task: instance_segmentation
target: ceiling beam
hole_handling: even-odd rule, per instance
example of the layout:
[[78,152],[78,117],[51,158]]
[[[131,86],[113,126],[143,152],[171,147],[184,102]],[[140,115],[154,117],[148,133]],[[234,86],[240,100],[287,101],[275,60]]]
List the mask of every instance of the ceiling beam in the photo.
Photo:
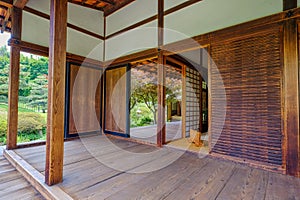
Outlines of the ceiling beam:
[[10,8],[13,7],[13,0],[1,0],[0,3],[0,5]]
[[29,0],[13,0],[13,6],[14,6],[18,8],[23,9],[25,7]]
[[283,11],[295,8],[297,8],[297,0],[283,0]]
[[[84,8],[85,7],[86,7],[100,11],[104,11],[103,8],[97,7],[92,6],[94,5],[84,4]],[[68,2],[74,4],[78,5],[83,6],[83,4],[80,2],[69,0],[68,1]]]
[[3,33],[6,29],[7,24],[9,20],[11,13],[11,9],[13,8],[8,8],[4,19],[2,20],[1,27],[1,33]]

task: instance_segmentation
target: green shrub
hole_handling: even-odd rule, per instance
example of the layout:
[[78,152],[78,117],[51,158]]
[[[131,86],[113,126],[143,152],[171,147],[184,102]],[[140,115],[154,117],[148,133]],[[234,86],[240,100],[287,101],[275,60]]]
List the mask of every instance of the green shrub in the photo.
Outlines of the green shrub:
[[18,132],[21,134],[40,134],[46,127],[46,123],[44,118],[38,113],[21,113],[19,114],[18,127]]
[[0,137],[5,136],[7,131],[7,121],[6,117],[0,114]]

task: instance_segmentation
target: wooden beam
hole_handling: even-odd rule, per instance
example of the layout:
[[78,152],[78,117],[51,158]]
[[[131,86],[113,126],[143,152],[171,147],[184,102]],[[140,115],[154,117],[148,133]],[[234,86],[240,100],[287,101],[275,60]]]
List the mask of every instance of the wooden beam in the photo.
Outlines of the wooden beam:
[[64,146],[64,115],[65,85],[65,75],[66,53],[67,29],[67,0],[50,0],[50,32],[49,53],[48,94],[48,112],[47,129],[46,152],[45,182],[49,185],[53,185],[62,182],[63,178],[63,168]]
[[299,160],[300,159],[299,150],[300,145],[299,142],[300,138],[299,133],[299,72],[298,53],[298,49],[297,24],[296,19],[291,19],[284,22],[283,37],[284,70],[284,100],[283,98],[284,106],[284,133],[286,137],[287,144],[286,153],[286,166],[287,174],[294,176],[299,176],[299,169],[300,171]]
[[[20,60],[20,48],[18,47],[11,47],[10,52],[10,63],[9,80],[8,103],[8,118],[7,141],[7,149],[15,149],[17,146],[17,142],[18,120],[18,100],[19,82]],[[12,15],[12,26],[11,37],[16,39],[20,39],[21,37],[22,25],[22,10],[18,8],[13,8]]]
[[2,20],[1,27],[1,33],[3,33],[6,29],[6,27],[10,17],[12,8],[8,8],[4,19]]
[[12,8],[13,6],[13,0],[1,0],[0,3],[0,5],[4,6],[8,8]]
[[14,0],[13,2],[13,6],[17,7],[18,8],[23,9],[25,7],[29,0]]
[[157,130],[157,146],[161,147],[161,146],[165,143],[166,139],[165,114],[165,100],[166,96],[165,87],[165,77],[164,58],[162,48],[164,40],[163,36],[164,18],[163,11],[164,13],[164,0],[158,0],[158,50],[159,48],[158,57],[158,63],[157,61],[158,69],[157,75],[158,77],[158,105]]
[[297,0],[283,0],[283,11],[295,8],[297,8]]

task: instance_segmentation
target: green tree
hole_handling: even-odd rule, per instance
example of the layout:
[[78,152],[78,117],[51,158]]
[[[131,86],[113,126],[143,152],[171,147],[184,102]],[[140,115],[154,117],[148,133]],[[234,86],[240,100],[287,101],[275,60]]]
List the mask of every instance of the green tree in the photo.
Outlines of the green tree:
[[41,108],[44,114],[47,108],[47,104],[48,98],[47,100],[48,90],[48,86],[47,75],[39,75],[41,76],[37,76],[31,83],[30,81],[30,93],[26,99],[30,106],[34,107],[38,107]]

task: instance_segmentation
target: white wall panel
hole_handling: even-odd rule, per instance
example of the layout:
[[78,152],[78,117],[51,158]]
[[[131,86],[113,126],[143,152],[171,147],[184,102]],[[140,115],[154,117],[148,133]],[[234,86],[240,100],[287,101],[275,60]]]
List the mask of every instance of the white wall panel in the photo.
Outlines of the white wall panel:
[[86,57],[98,60],[103,61],[103,41],[85,34],[79,32],[72,29],[68,28],[67,37],[67,52]]
[[114,13],[110,15],[106,18],[107,24],[106,29],[107,27],[107,35],[109,35],[122,29],[138,22],[157,14],[157,0],[139,0],[133,2]]
[[145,25],[124,33],[116,36],[107,40],[106,43],[106,60],[108,60],[115,59],[122,56],[127,55],[147,49],[152,48],[157,46],[157,21],[152,22]]
[[82,28],[101,35],[103,36],[103,27],[104,29],[103,23],[104,21],[103,12],[77,5],[69,3],[68,4],[68,22],[72,24]]
[[[104,21],[103,12],[77,5],[76,4],[68,3],[68,22],[79,27],[103,36]],[[31,8],[39,11],[46,14],[50,15],[50,0],[30,0],[27,5],[27,6]]]
[[50,25],[49,20],[45,19],[24,11],[23,13],[22,26],[22,40],[28,42],[36,44],[47,47],[49,46],[49,27]]
[[187,1],[189,0],[165,0],[164,3],[164,10],[167,10],[178,5]]
[[206,33],[242,23],[280,12],[282,11],[282,0],[236,0],[205,0],[200,2],[176,12],[166,16],[165,19],[165,28],[171,29],[180,33],[181,34],[165,34],[165,44],[169,43],[179,41],[183,36],[190,37]]
[[45,13],[49,15],[50,15],[50,0],[29,0],[27,4],[26,5],[26,6],[39,11],[43,13]]

